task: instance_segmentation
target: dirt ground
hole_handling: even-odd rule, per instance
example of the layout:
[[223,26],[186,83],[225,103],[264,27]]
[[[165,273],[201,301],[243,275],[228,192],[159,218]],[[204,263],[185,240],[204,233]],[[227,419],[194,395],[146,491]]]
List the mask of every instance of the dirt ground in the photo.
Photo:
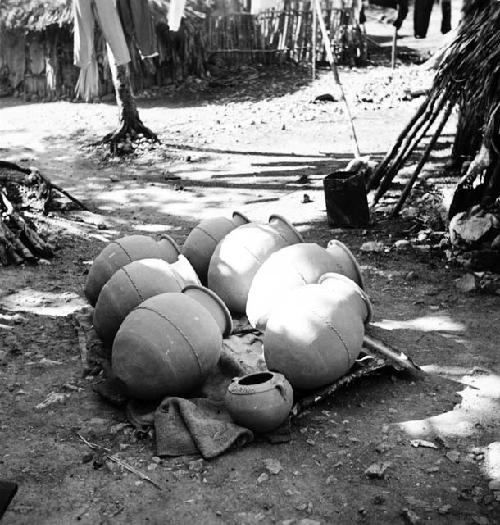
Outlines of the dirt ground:
[[[20,490],[3,519],[5,524],[128,523],[252,524],[257,523],[308,524],[388,523],[491,524],[500,522],[500,473],[498,324],[500,304],[498,295],[460,293],[453,282],[464,271],[448,264],[442,251],[415,248],[399,251],[393,247],[395,240],[413,238],[428,226],[416,219],[386,220],[380,213],[366,230],[331,230],[326,221],[321,178],[352,158],[347,128],[339,103],[312,104],[316,96],[332,90],[332,77],[324,70],[313,83],[302,70],[290,66],[280,71],[254,67],[239,70],[236,80],[182,90],[168,98],[141,98],[139,112],[147,125],[158,132],[163,145],[150,149],[147,143],[133,160],[111,162],[88,145],[113,129],[117,110],[112,104],[26,103],[17,99],[0,99],[0,157],[36,167],[105,217],[107,230],[72,222],[55,235],[59,250],[51,261],[36,267],[13,267],[0,270],[0,477],[17,481]],[[91,388],[101,378],[84,374],[72,314],[84,305],[82,290],[89,263],[109,240],[133,232],[171,235],[181,244],[193,226],[205,217],[229,213],[237,208],[255,220],[266,220],[271,212],[290,218],[307,240],[323,244],[335,237],[350,246],[363,268],[378,327],[386,341],[405,352],[429,373],[425,381],[414,381],[396,374],[374,376],[355,383],[294,421],[291,442],[276,446],[260,440],[199,466],[192,457],[155,461],[153,438],[132,432],[123,412],[103,402]],[[402,63],[390,82],[391,71],[385,66],[340,71],[355,115],[362,153],[377,159],[382,156],[420,102],[408,90],[428,84],[429,74]],[[105,446],[164,486],[162,491],[108,461],[101,465],[77,436],[77,432]],[[426,173],[439,174],[453,140],[451,122]],[[383,479],[369,479],[364,472],[372,463],[387,463]],[[378,254],[359,250],[363,243],[374,240],[384,242],[388,249]],[[264,459],[278,459],[282,468],[278,474],[267,473]],[[374,34],[390,35],[390,28],[371,21]],[[62,394],[59,402],[36,408],[52,393]],[[293,183],[304,173],[313,181],[305,187]],[[407,44],[412,45],[409,21],[403,28]],[[439,43],[435,28],[428,45]]]

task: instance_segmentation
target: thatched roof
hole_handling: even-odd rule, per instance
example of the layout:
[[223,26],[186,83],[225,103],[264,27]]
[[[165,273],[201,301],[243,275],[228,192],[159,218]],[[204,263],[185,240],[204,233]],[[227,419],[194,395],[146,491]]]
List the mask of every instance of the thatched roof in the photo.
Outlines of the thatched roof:
[[2,0],[0,7],[0,20],[2,25],[7,29],[21,29],[27,31],[41,31],[52,25],[63,26],[72,23],[72,17],[71,0]]
[[[62,27],[68,25],[72,26],[73,22],[72,15],[72,0],[1,0],[0,5],[0,25],[8,29],[20,29],[26,31],[41,31],[53,25]],[[170,0],[149,0],[152,15],[155,20],[166,20]],[[195,17],[200,17],[203,3],[201,0],[188,0],[187,3],[186,15],[188,18]]]

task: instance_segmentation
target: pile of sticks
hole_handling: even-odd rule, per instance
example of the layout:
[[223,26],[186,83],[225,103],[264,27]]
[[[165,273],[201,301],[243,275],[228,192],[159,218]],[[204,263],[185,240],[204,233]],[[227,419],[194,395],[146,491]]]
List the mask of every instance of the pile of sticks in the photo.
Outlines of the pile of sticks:
[[[444,128],[454,107],[475,109],[473,117],[479,121],[484,131],[484,139],[488,148],[499,149],[494,143],[499,128],[497,115],[500,107],[500,91],[498,87],[499,74],[498,65],[500,58],[500,3],[490,0],[475,0],[469,4],[468,11],[457,32],[457,36],[442,57],[431,89],[426,99],[402,132],[375,171],[368,184],[368,189],[377,189],[374,202],[378,202],[387,191],[399,171],[415,150],[422,142],[428,131],[434,126],[430,140],[426,146],[412,176],[407,183],[392,213],[398,214],[429,157]],[[490,180],[486,186],[493,192],[493,186],[500,184],[500,174],[494,174],[498,180]]]

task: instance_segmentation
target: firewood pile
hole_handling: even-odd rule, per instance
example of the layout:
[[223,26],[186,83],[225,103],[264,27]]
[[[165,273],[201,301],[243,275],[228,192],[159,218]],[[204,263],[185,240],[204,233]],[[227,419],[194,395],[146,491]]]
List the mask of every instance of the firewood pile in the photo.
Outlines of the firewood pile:
[[56,192],[62,193],[78,206],[84,208],[83,204],[43,176],[35,169],[28,169],[6,161],[0,161],[0,266],[28,263],[35,264],[41,259],[50,258],[54,252],[54,247],[48,240],[47,232],[43,232],[39,219],[46,214],[53,203],[54,196]]

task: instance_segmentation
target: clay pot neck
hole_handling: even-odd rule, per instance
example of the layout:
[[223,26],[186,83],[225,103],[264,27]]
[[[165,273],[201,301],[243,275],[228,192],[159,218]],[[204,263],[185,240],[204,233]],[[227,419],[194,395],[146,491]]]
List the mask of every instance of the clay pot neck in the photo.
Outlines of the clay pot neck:
[[242,214],[241,212],[235,211],[232,215],[232,220],[236,226],[240,226],[251,222],[246,215]]
[[304,242],[302,237],[299,232],[295,229],[293,225],[289,223],[286,219],[279,215],[274,214],[269,217],[269,224],[282,236],[291,244],[301,243]]
[[165,249],[169,251],[173,251],[177,253],[177,255],[180,255],[181,251],[180,247],[178,245],[173,238],[168,235],[164,234],[160,240],[156,242],[161,250],[161,247],[165,247]]
[[233,328],[232,319],[229,310],[219,296],[211,290],[200,285],[190,284],[185,286],[182,292],[196,300],[209,311],[212,316],[219,326],[223,337],[228,337],[231,333]]
[[193,267],[185,256],[179,254],[178,260],[171,264],[171,266],[176,273],[181,277],[184,282],[184,285],[191,284],[195,284],[201,287],[201,283]]
[[346,245],[335,239],[329,240],[326,250],[334,254],[340,249],[347,257],[352,263],[355,269],[359,281],[359,285],[361,289],[365,289],[362,273],[358,263],[356,259],[352,253]]
[[278,374],[268,371],[263,372],[259,372],[251,374],[238,378],[234,378],[228,388],[228,391],[233,394],[239,394],[243,395],[248,394],[262,393],[274,389],[283,384],[284,377]]
[[371,321],[373,313],[371,302],[367,294],[361,288],[359,285],[344,275],[333,272],[329,272],[322,275],[318,280],[318,284],[325,285],[332,285],[333,288],[337,282],[351,287],[364,303],[366,308],[366,316],[364,320],[365,325]]

